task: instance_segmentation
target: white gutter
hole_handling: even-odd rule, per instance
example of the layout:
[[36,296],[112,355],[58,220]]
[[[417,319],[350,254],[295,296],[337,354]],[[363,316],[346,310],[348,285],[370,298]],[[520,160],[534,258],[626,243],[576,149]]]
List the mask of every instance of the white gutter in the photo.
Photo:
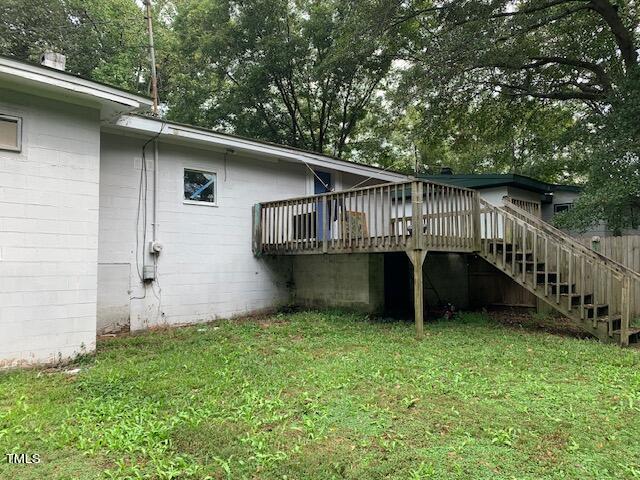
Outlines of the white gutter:
[[340,171],[392,182],[407,180],[407,175],[386,171],[376,168],[344,161],[323,155],[250,140],[163,121],[162,120],[132,115],[122,115],[113,123],[115,127],[151,136],[160,134],[160,138],[167,140],[172,138],[177,140],[181,139],[203,145],[253,154],[258,154],[276,159],[294,162],[303,162],[313,166],[328,168]]
[[23,83],[36,83],[44,86],[62,89],[80,95],[92,97],[100,100],[119,104],[134,109],[148,109],[152,104],[151,100],[141,96],[78,77],[67,73],[39,66],[31,65],[6,58],[0,57],[0,78],[5,78]]

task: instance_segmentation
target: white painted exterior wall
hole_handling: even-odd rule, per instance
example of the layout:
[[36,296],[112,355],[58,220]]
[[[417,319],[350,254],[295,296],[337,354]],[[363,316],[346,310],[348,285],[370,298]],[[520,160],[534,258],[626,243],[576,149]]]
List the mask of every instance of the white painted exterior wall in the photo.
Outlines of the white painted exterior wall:
[[0,151],[0,367],[63,360],[95,349],[98,221],[99,157],[100,128],[99,109],[76,106],[28,94],[0,89],[0,113],[22,117],[22,152]]
[[[104,274],[99,276],[98,297],[104,300],[99,306],[99,325],[107,328],[118,322],[124,291],[130,296],[130,328],[135,331],[151,326],[195,323],[268,309],[282,305],[290,300],[291,258],[255,258],[251,251],[252,229],[252,206],[259,202],[313,194],[313,175],[303,164],[235,154],[226,155],[222,152],[163,142],[159,143],[159,198],[158,237],[164,248],[158,259],[157,269],[159,286],[142,286],[136,265],[136,221],[142,150],[142,146],[149,137],[127,137],[120,134],[103,133],[101,153],[99,268]],[[218,206],[185,204],[183,200],[183,168],[204,170],[217,173]],[[147,209],[150,226],[152,206],[153,165],[150,146],[147,151],[149,190]],[[336,187],[342,188],[342,174],[335,172]],[[123,281],[123,271],[129,270],[128,282]],[[142,246],[142,231],[140,227],[138,245]],[[151,237],[149,225],[146,241]],[[349,175],[349,182],[358,176]]]

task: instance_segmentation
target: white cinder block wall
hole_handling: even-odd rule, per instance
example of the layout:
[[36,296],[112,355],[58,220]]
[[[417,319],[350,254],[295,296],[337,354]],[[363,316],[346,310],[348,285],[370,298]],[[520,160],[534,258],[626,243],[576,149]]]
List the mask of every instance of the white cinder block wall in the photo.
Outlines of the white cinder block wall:
[[[159,239],[164,248],[158,259],[158,283],[153,290],[142,286],[136,266],[136,223],[142,147],[146,139],[102,133],[100,209],[99,268],[101,272],[99,284],[99,325],[117,322],[125,291],[130,298],[130,326],[133,331],[156,325],[193,323],[267,309],[289,301],[289,282],[291,278],[291,262],[289,258],[255,259],[251,252],[252,205],[261,201],[306,195],[311,185],[308,169],[303,165],[231,154],[225,159],[224,153],[161,142],[159,146]],[[183,168],[200,169],[217,173],[218,207],[183,203]],[[150,144],[147,154],[149,189],[147,206],[148,226],[147,242],[151,236],[153,166]],[[142,232],[140,228],[137,240],[142,247]]]
[[98,224],[99,157],[100,129],[98,109],[81,107],[6,90],[0,90],[0,113],[22,117],[22,152],[0,151],[0,366],[7,366],[56,361],[95,349]]

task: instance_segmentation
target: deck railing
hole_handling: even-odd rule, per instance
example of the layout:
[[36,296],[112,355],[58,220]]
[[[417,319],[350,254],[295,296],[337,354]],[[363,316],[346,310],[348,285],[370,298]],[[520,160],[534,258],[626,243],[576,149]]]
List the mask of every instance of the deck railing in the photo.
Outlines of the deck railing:
[[[423,249],[457,252],[474,251],[477,247],[479,223],[478,206],[479,195],[473,190],[425,181],[408,181],[360,188],[350,190],[262,203],[254,206],[254,219],[253,246],[255,254],[302,254],[404,251],[410,249]],[[414,224],[421,224],[421,229],[414,231]]]

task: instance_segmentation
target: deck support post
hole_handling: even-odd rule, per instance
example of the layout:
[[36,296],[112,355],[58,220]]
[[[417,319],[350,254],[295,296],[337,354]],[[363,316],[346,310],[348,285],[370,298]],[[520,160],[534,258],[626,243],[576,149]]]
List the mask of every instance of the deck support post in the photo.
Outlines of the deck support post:
[[422,339],[424,335],[424,299],[423,276],[423,265],[427,251],[425,250],[410,250],[406,252],[410,259],[413,265],[414,304],[414,314],[416,330],[416,335],[417,339]]
[[423,182],[419,181],[414,181],[411,186],[412,208],[412,249],[407,251],[407,253],[413,265],[414,303],[414,314],[416,330],[416,337],[421,340],[424,335],[424,300],[423,277],[423,265],[427,252],[424,248],[423,203]]
[[253,221],[252,230],[252,248],[254,256],[259,257],[262,253],[262,232],[261,209],[261,204],[259,203],[252,206],[252,217]]

